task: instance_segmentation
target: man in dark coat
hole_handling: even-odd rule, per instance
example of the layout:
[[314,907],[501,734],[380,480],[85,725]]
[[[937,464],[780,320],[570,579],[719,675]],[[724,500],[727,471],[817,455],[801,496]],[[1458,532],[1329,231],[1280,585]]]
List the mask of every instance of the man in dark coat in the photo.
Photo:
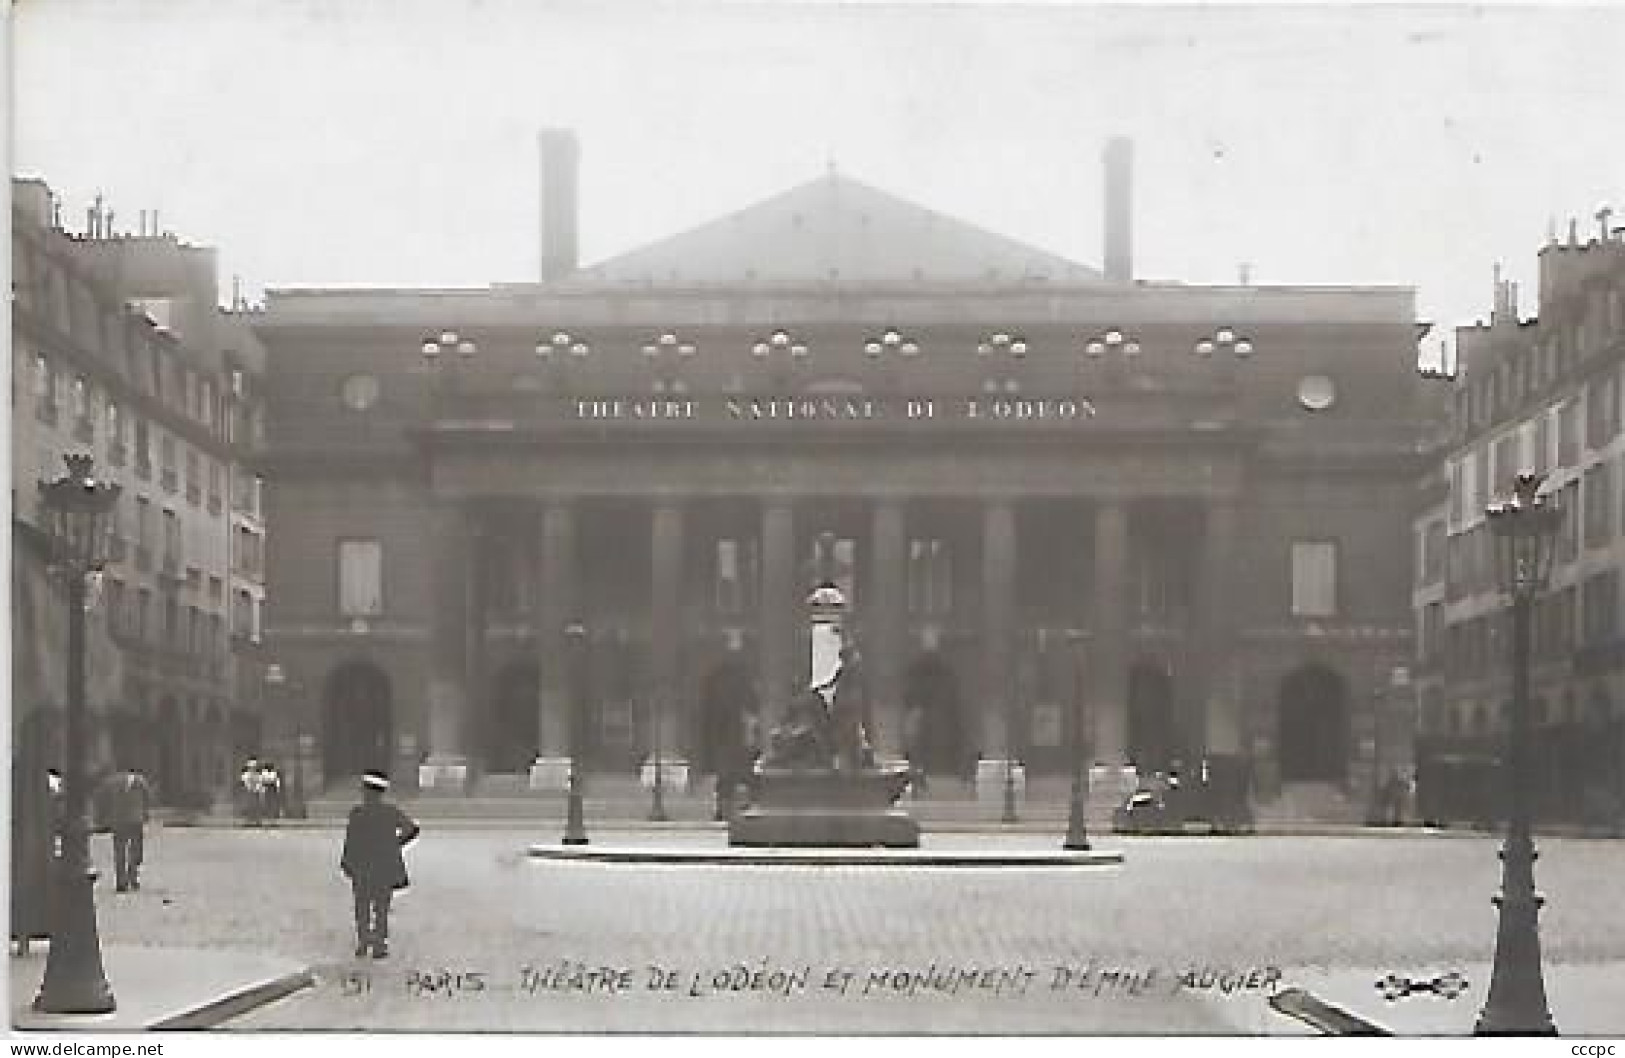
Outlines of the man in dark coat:
[[113,842],[116,888],[119,893],[139,890],[139,872],[144,856],[144,828],[148,820],[151,795],[149,784],[140,773],[132,770],[116,771],[104,780],[97,792],[97,819],[110,830]]
[[368,770],[363,777],[363,803],[352,808],[349,815],[340,867],[352,883],[357,937],[356,957],[365,957],[369,951],[374,959],[387,957],[388,915],[393,891],[409,885],[402,849],[419,835],[420,827],[398,807],[383,799],[390,783],[382,771]]

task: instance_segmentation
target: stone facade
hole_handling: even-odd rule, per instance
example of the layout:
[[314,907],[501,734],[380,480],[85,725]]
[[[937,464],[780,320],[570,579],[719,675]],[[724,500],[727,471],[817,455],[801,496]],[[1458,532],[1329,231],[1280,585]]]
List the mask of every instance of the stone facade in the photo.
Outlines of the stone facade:
[[308,722],[328,777],[382,764],[441,785],[506,774],[557,782],[579,705],[581,743],[598,767],[632,771],[655,752],[708,772],[741,712],[765,731],[807,676],[801,600],[816,579],[835,578],[853,599],[852,626],[866,660],[878,754],[924,758],[934,773],[964,775],[1011,754],[1038,773],[1071,767],[1076,721],[1094,761],[1154,768],[1221,755],[1248,764],[1266,795],[1291,782],[1330,783],[1352,802],[1366,796],[1376,762],[1375,697],[1409,656],[1410,508],[1425,430],[1412,292],[1388,288],[1200,287],[1116,279],[945,218],[833,173],[710,226],[544,282],[467,290],[271,291],[255,329],[269,351],[268,493],[272,648],[312,691]]
[[[122,758],[148,771],[164,801],[198,803],[229,787],[236,754],[259,751],[259,675],[254,663],[264,591],[257,477],[248,455],[259,420],[254,386],[260,369],[258,344],[240,313],[222,311],[217,304],[214,251],[185,245],[166,232],[117,232],[112,213],[96,203],[81,233],[65,228],[55,195],[38,179],[13,181],[13,320],[11,465],[15,538],[38,525],[38,481],[60,477],[65,453],[90,452],[99,475],[122,484],[116,538],[92,620],[92,708],[99,716],[98,767]],[[14,718],[60,707],[61,643],[28,630],[56,626],[63,597],[35,579],[27,592],[14,581],[14,656],[31,658],[14,685]],[[38,546],[16,549],[22,566],[44,560]],[[19,607],[43,607],[40,613],[18,614]]]
[[1498,586],[1495,549],[1483,514],[1488,503],[1505,496],[1520,469],[1546,474],[1546,490],[1565,511],[1549,592],[1535,604],[1531,719],[1536,728],[1537,814],[1548,819],[1590,823],[1620,818],[1625,798],[1625,674],[1620,643],[1620,571],[1625,562],[1625,520],[1618,514],[1625,485],[1625,431],[1621,427],[1621,392],[1625,366],[1625,238],[1604,213],[1600,232],[1584,243],[1572,226],[1566,241],[1551,240],[1540,252],[1540,316],[1528,320],[1519,314],[1517,288],[1498,279],[1490,321],[1457,330],[1457,369],[1437,379],[1450,398],[1447,434],[1437,447],[1437,462],[1426,479],[1414,536],[1419,570],[1414,595],[1418,636],[1420,767],[1424,810],[1441,819],[1490,819],[1499,813],[1497,768],[1510,688],[1505,599]]

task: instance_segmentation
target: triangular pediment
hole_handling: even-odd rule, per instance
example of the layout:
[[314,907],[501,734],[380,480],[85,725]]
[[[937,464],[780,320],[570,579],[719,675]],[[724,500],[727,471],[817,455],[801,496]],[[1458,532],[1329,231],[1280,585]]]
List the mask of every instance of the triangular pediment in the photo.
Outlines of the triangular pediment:
[[767,283],[1056,282],[1101,282],[1099,271],[926,208],[832,171],[826,175],[700,227],[581,269],[565,282],[623,285],[693,285]]

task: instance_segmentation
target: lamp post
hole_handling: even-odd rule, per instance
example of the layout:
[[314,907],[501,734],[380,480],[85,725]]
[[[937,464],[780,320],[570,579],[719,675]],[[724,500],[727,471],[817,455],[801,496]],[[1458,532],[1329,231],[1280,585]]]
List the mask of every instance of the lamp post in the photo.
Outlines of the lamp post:
[[1529,673],[1532,605],[1549,580],[1556,534],[1563,514],[1538,494],[1544,477],[1528,472],[1518,474],[1512,499],[1490,505],[1485,514],[1497,547],[1501,588],[1510,596],[1512,623],[1512,696],[1503,767],[1507,791],[1507,829],[1502,851],[1502,890],[1494,901],[1498,909],[1498,925],[1490,991],[1475,1028],[1476,1035],[1557,1035],[1545,996],[1537,918],[1544,899],[1535,890],[1533,866],[1536,855],[1531,835],[1529,747]]
[[[687,392],[687,386],[681,375],[682,367],[697,355],[698,347],[695,343],[683,340],[673,331],[667,330],[643,345],[642,352],[645,358],[658,372],[654,385],[656,392],[679,395]],[[652,822],[666,822],[671,820],[664,803],[663,727],[666,697],[672,688],[658,684],[652,687],[649,701],[651,726],[652,778],[651,800],[647,819]],[[654,677],[658,681],[663,674],[658,660]]]
[[572,684],[572,697],[570,731],[570,768],[568,783],[566,828],[561,842],[565,845],[586,845],[589,841],[585,827],[582,797],[582,729],[584,725],[585,701],[587,693],[587,628],[580,620],[569,624],[564,630],[569,649]]
[[1062,849],[1069,851],[1087,851],[1092,848],[1087,833],[1086,814],[1089,788],[1087,749],[1093,740],[1085,737],[1090,714],[1086,710],[1083,675],[1084,635],[1076,629],[1067,632],[1074,649],[1073,666],[1072,754],[1073,765],[1067,830]]
[[[306,819],[307,811],[303,779],[305,748],[305,737],[302,706],[295,697],[292,710],[294,725],[294,768],[291,795],[291,818]],[[290,680],[283,665],[272,662],[265,667],[264,682],[279,707],[286,708],[289,703],[283,692],[297,696],[302,688],[298,683]]]
[[40,482],[40,508],[54,563],[66,576],[69,626],[68,631],[64,780],[65,814],[60,852],[56,861],[56,896],[49,953],[41,987],[32,1005],[37,1012],[58,1014],[94,1014],[114,1011],[117,1004],[105,975],[100,948],[93,886],[97,877],[91,863],[86,815],[87,801],[86,647],[85,618],[88,576],[102,567],[112,512],[121,492],[121,486],[95,480],[92,456],[80,454],[66,456],[67,474],[53,482]]

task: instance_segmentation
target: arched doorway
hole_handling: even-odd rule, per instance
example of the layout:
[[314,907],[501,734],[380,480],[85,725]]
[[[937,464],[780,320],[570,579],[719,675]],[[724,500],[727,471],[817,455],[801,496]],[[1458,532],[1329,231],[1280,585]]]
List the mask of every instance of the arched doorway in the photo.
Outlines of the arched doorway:
[[487,771],[494,773],[526,773],[538,755],[540,742],[539,691],[540,668],[536,664],[519,662],[503,666],[492,684],[491,719],[486,757]]
[[936,651],[930,651],[917,658],[907,670],[904,683],[905,729],[905,749],[914,764],[930,773],[951,775],[964,773],[968,765],[958,676]]
[[326,681],[323,716],[323,775],[328,785],[371,768],[389,769],[392,739],[392,696],[388,678],[377,665],[363,661],[351,661],[333,671]]
[[1161,664],[1143,660],[1131,666],[1128,677],[1127,732],[1129,758],[1141,774],[1167,770],[1181,752],[1171,677]]
[[[743,664],[736,660],[727,660],[716,665],[707,675],[702,683],[701,724],[697,763],[702,772],[716,774],[745,748],[747,718],[757,714],[757,702],[750,675]],[[645,730],[645,743],[649,735]],[[735,760],[735,766],[743,762]]]
[[1345,685],[1341,676],[1323,665],[1307,664],[1287,675],[1280,684],[1278,720],[1278,748],[1281,781],[1343,781],[1347,774],[1350,719]]

